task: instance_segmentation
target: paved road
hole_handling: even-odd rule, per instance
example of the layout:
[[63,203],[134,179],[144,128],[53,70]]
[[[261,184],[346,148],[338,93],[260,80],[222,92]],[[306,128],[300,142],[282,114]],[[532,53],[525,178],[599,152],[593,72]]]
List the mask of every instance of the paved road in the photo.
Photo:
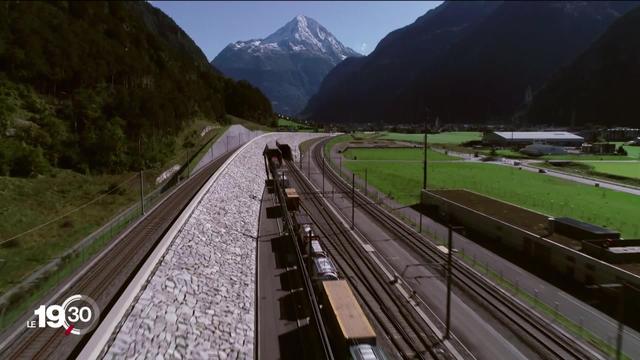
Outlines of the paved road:
[[[558,310],[576,324],[582,324],[588,330],[613,346],[615,346],[615,337],[617,333],[617,321],[605,314],[514,264],[491,252],[469,239],[455,233],[453,240],[453,247],[463,250],[467,256],[474,257],[480,264],[489,264],[491,270],[502,274],[513,283],[517,282],[521,290],[533,295],[537,294],[539,300],[553,307],[558,303]],[[640,333],[630,328],[625,328],[623,340],[623,351],[633,359],[640,359]],[[413,221],[416,225],[419,224],[420,214],[414,209],[407,207],[387,198],[382,194],[379,199],[389,208],[399,209],[395,212]],[[447,238],[448,228],[423,215],[422,220],[422,228],[442,241]],[[343,173],[350,178],[351,174],[343,165]],[[369,194],[377,193],[376,189],[369,187]],[[332,157],[337,160],[338,154],[333,152]],[[331,191],[329,186],[326,191]]]
[[[617,191],[624,192],[635,195],[640,195],[640,188],[611,181],[572,174],[560,171],[552,170],[545,168],[546,171],[546,175],[580,183],[594,187],[597,182],[601,188],[605,188]],[[515,166],[514,163],[518,162],[524,171],[525,170],[538,173],[539,168],[531,165],[530,164],[540,163],[542,161],[534,160],[524,160],[516,159],[500,158],[500,160],[488,162],[486,163],[510,166]],[[452,151],[448,151],[448,155],[460,157],[468,161],[478,162],[481,161],[482,157],[475,157],[471,154]],[[435,151],[443,153],[448,150],[438,148],[431,148]],[[637,163],[640,170],[640,162]],[[630,162],[628,161],[617,161],[620,162]]]
[[251,131],[241,125],[231,125],[216,141],[202,158],[193,170],[194,172],[222,154],[234,148],[247,142],[262,133],[261,131]]
[[[595,186],[596,182],[600,187],[636,195],[640,195],[640,188],[611,181],[584,176],[577,175],[545,168],[546,175],[555,177],[591,186]],[[488,162],[486,163],[500,165],[513,166],[517,162],[522,169],[532,172],[538,173],[539,168],[530,164],[540,163],[542,161],[532,160],[525,160],[502,158],[500,160]],[[448,155],[460,157],[468,161],[477,162],[481,160],[481,157],[476,158],[471,154],[448,151]],[[433,150],[444,153],[445,149],[433,148]],[[640,162],[637,162],[639,170],[640,168]],[[620,162],[630,162],[628,161],[617,161]]]
[[[552,170],[545,168],[546,174],[547,175],[587,185],[593,186],[597,183],[599,187],[640,196],[640,188],[628,186],[605,180],[575,175],[563,172]],[[539,168],[525,163],[521,163],[521,167],[525,170],[533,172],[538,172]],[[508,163],[502,163],[505,165],[513,165]],[[637,164],[640,170],[640,163]]]

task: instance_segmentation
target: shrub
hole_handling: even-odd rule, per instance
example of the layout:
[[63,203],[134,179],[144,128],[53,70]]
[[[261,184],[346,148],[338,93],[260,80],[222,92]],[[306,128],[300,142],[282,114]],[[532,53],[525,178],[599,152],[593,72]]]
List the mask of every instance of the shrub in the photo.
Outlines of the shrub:
[[627,156],[628,154],[626,150],[625,150],[623,146],[619,146],[617,150],[617,154],[623,156]]
[[21,150],[13,159],[10,171],[10,176],[23,177],[35,176],[45,173],[49,166],[49,165],[43,155],[42,149],[38,147],[35,148],[27,146],[23,146]]

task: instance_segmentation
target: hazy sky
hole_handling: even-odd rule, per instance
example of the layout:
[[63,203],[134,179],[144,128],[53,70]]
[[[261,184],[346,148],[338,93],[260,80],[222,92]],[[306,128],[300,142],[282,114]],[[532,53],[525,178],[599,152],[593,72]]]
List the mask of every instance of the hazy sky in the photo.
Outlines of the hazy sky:
[[305,15],[315,19],[332,33],[344,44],[361,53],[367,54],[371,52],[382,38],[391,31],[412,23],[415,19],[441,3],[441,1],[373,1],[369,2],[351,1],[293,1],[245,2],[241,1],[199,2],[174,2],[152,1],[152,4],[171,16],[180,27],[189,34],[206,55],[210,61],[227,45],[232,42],[257,38],[264,38],[298,15]]

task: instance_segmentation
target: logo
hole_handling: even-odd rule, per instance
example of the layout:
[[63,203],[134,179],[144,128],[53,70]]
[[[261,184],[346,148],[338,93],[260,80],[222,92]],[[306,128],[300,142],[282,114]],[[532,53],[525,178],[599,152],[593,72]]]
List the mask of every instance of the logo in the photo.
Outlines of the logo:
[[100,311],[95,301],[86,295],[73,295],[65,300],[61,305],[41,305],[33,312],[37,319],[27,321],[27,328],[63,328],[66,335],[72,334],[77,335],[83,335],[92,331],[97,324],[100,316]]

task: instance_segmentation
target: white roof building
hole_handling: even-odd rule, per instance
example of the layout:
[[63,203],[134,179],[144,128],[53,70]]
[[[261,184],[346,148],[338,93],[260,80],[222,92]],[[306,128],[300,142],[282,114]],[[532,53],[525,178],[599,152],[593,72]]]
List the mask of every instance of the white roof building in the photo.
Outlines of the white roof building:
[[503,131],[499,132],[488,133],[484,135],[483,140],[489,143],[542,143],[564,145],[579,145],[584,142],[584,138],[575,134],[563,131],[542,131],[536,132]]

